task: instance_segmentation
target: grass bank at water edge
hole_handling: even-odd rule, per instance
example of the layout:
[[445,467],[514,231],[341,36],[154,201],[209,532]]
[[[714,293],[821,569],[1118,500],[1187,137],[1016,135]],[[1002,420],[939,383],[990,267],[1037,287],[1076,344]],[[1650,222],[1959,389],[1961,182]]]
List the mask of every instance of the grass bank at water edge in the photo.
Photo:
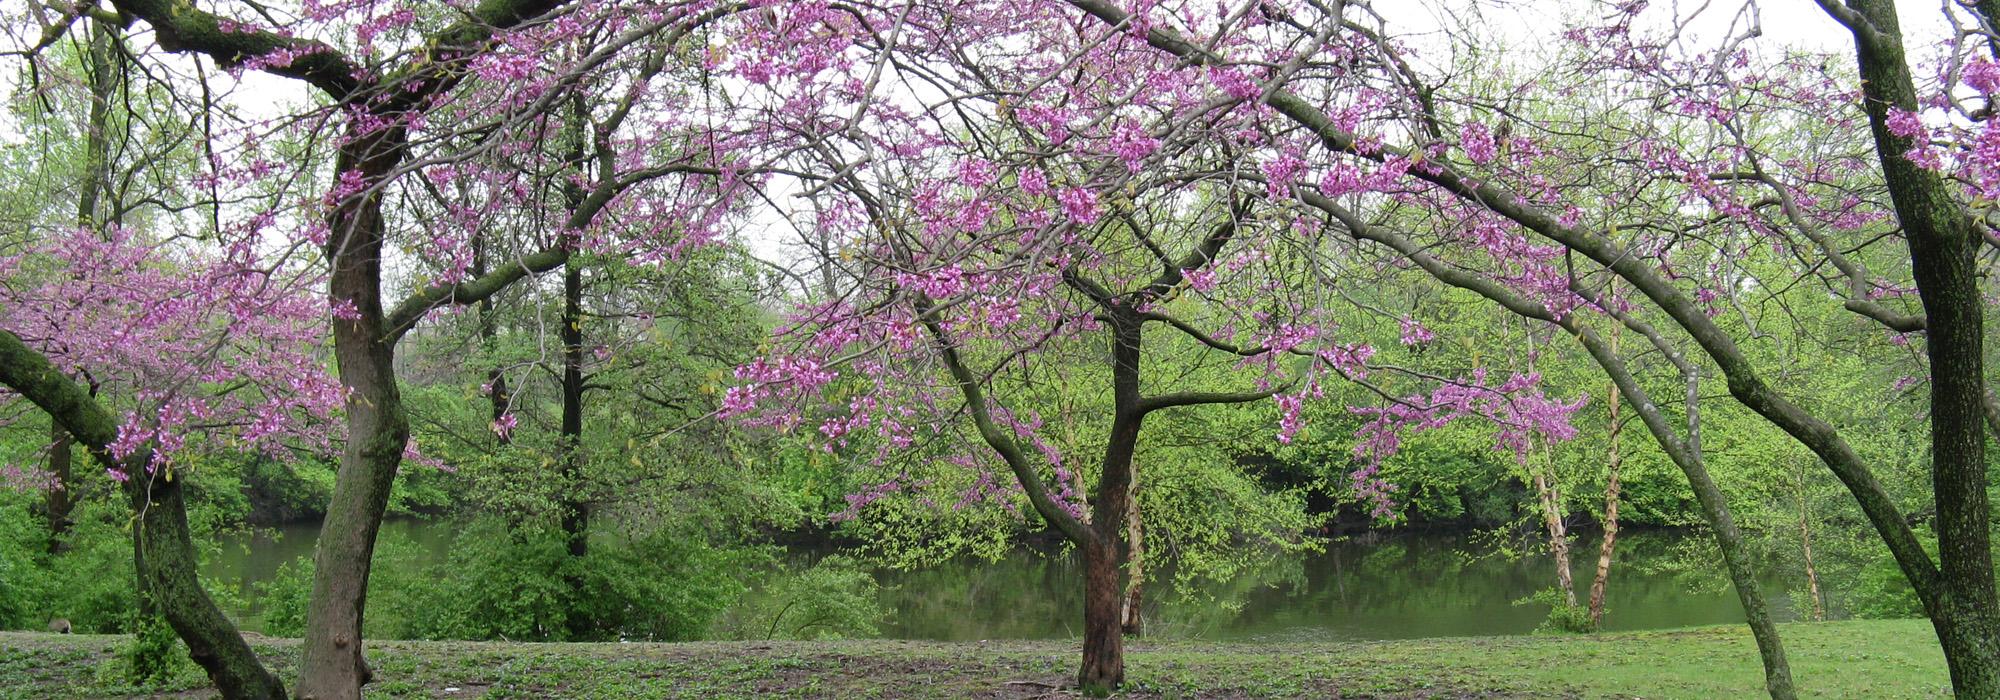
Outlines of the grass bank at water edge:
[[[367,688],[372,698],[1063,698],[1077,695],[1068,678],[1077,660],[1077,647],[1066,641],[1008,641],[961,643],[856,640],[833,642],[715,642],[668,644],[551,644],[382,641],[369,645],[377,680]],[[1235,644],[1142,640],[1129,644],[1128,687],[1118,698],[1753,698],[1761,695],[1761,666],[1746,628],[1729,626],[1597,635],[1458,638],[1356,643]],[[1782,627],[1796,678],[1806,696],[1826,698],[1937,698],[1951,695],[1943,660],[1926,620],[1891,620],[1792,624]],[[0,632],[0,698],[212,697],[198,669],[189,664],[170,682],[153,687],[126,686],[120,655],[127,637]],[[289,681],[295,671],[297,640],[253,637],[253,647]]]

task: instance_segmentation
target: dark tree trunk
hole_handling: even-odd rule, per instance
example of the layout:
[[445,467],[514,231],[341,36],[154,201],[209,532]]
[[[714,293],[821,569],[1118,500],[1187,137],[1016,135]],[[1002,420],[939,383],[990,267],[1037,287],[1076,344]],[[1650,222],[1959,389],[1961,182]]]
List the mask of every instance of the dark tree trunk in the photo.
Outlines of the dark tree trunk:
[[282,683],[262,666],[241,635],[199,584],[195,548],[189,536],[180,479],[165,471],[150,479],[144,470],[143,461],[134,460],[125,489],[138,518],[133,535],[143,614],[161,614],[187,646],[191,658],[203,668],[224,699],[278,700],[286,696]]
[[[561,504],[561,524],[569,556],[578,562],[588,555],[589,544],[591,505],[583,474],[586,455],[582,447],[585,380],[583,372],[582,291],[581,269],[573,256],[564,268],[564,303],[560,333],[563,346],[562,410],[560,443],[562,452],[560,463],[564,500]],[[593,628],[590,621],[572,613],[568,621],[571,639],[587,638]],[[573,570],[566,580],[573,601],[579,601],[585,593],[585,582],[578,571]]]
[[283,685],[263,668],[228,618],[219,610],[198,583],[196,554],[188,532],[180,482],[169,471],[151,479],[144,469],[152,454],[144,449],[122,465],[106,449],[116,440],[119,423],[80,384],[60,373],[46,357],[34,351],[13,334],[0,329],[0,382],[41,408],[86,447],[96,463],[128,473],[125,490],[134,512],[134,561],[139,584],[188,647],[192,658],[204,669],[225,699],[283,699]]
[[[1886,0],[1850,0],[1846,7],[1856,15],[1841,20],[1854,32],[1864,102],[1881,166],[1910,253],[1914,278],[1925,313],[1926,351],[1931,373],[1931,445],[1938,556],[1934,571],[1927,561],[1899,561],[1924,602],[1946,656],[1957,696],[1969,698],[2000,698],[2000,594],[1996,594],[1990,535],[1984,415],[1983,313],[1975,255],[1981,240],[1975,222],[1947,181],[1904,156],[1916,144],[1888,129],[1889,110],[1917,111],[1920,106],[1904,50],[1894,1]],[[1994,21],[1990,5],[1977,8],[1988,22]]]
[[[300,698],[315,700],[360,700],[360,687],[373,676],[362,653],[362,625],[372,553],[393,482],[410,434],[393,368],[395,334],[385,325],[380,286],[384,225],[380,190],[355,195],[335,205],[326,254],[332,268],[329,283],[331,302],[351,309],[352,318],[336,318],[332,326],[340,379],[349,392],[346,404],[347,441],[315,554],[315,572],[298,689]],[[355,136],[340,152],[336,172],[359,171],[365,184],[379,187],[406,152],[405,134],[399,127]]]
[[[581,262],[577,257],[580,240],[566,232],[570,255],[563,269],[563,307],[560,332],[563,363],[561,394],[560,476],[563,483],[560,525],[573,566],[565,581],[572,603],[567,622],[570,639],[588,638],[593,630],[592,622],[575,613],[587,593],[580,563],[589,553],[591,494],[585,483],[586,454],[582,443],[586,381],[584,370],[583,294],[584,290]],[[562,189],[567,212],[575,219],[587,196],[576,180],[584,178],[588,144],[585,132],[588,111],[580,92],[569,101],[570,118],[566,128],[569,145],[569,165],[577,170],[576,177],[566,181]]]
[[75,484],[72,474],[73,438],[59,423],[52,421],[50,432],[52,441],[47,466],[50,477],[50,485],[45,497],[45,507],[49,530],[47,550],[50,555],[60,554],[69,549],[67,536],[73,524],[73,513]]
[[1079,686],[1090,692],[1114,690],[1122,685],[1124,678],[1122,615],[1126,594],[1130,550],[1127,538],[1128,511],[1132,506],[1132,461],[1144,415],[1139,409],[1140,391],[1141,323],[1135,316],[1114,306],[1111,310],[1112,362],[1114,414],[1092,508],[1090,527],[1095,533],[1094,541],[1084,547],[1085,575],[1085,628],[1082,665],[1078,677]]
[[1115,545],[1090,545],[1081,548],[1085,570],[1084,593],[1084,633],[1082,663],[1077,677],[1078,685],[1088,693],[1108,692],[1122,686],[1124,678],[1123,636],[1119,620],[1125,589],[1125,579]]
[[[121,71],[120,52],[113,46],[117,39],[113,28],[101,22],[89,21],[90,46],[85,59],[91,101],[85,133],[84,173],[79,183],[77,225],[97,231],[106,223],[102,203],[111,193],[110,155],[111,99],[117,87]],[[51,476],[51,487],[45,501],[50,532],[47,552],[58,555],[68,548],[67,535],[71,526],[76,487],[72,479],[73,439],[58,421],[52,421],[50,434],[52,439],[47,469]]]
[[[497,426],[509,410],[511,399],[503,367],[498,363],[487,370],[485,391],[490,407],[490,424]],[[494,301],[491,297],[479,300],[477,313],[478,331],[482,350],[490,355],[497,350],[497,321]],[[488,246],[485,232],[476,233],[472,240],[473,258],[471,276],[476,279],[485,275],[487,271]],[[503,446],[511,443],[511,431],[496,431],[497,442]]]

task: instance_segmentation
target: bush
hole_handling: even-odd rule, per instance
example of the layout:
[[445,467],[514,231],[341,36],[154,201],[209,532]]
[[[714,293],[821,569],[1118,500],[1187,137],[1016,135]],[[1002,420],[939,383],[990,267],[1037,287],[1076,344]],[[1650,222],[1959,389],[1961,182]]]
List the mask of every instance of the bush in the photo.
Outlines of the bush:
[[743,597],[718,626],[717,636],[732,639],[791,639],[814,640],[873,636],[884,613],[879,601],[879,586],[871,574],[852,558],[840,554],[823,557],[811,567],[800,571],[777,570],[769,574],[772,580],[760,591]]
[[1553,586],[1539,591],[1528,597],[1514,602],[1518,605],[1550,605],[1550,611],[1547,617],[1534,631],[1538,634],[1580,634],[1594,632],[1595,628],[1590,621],[1587,607],[1570,602],[1561,592]]

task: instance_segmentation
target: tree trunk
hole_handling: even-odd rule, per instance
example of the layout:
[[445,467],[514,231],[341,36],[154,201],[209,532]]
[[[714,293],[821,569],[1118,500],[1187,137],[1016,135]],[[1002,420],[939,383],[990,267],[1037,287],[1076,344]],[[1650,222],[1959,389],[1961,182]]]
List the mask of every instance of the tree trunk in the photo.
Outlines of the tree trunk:
[[[1964,207],[1954,185],[1904,155],[1917,144],[1888,128],[1890,110],[1914,112],[1922,108],[1904,50],[1895,3],[1888,0],[1850,0],[1846,8],[1854,15],[1840,20],[1854,33],[1863,100],[1883,174],[1910,252],[1912,274],[1925,312],[1925,349],[1931,372],[1931,446],[1938,554],[1934,571],[1924,562],[1898,560],[1923,600],[1947,658],[1957,696],[1969,698],[2000,698],[2000,594],[1996,592],[1992,554],[1984,424],[1983,315],[1985,311],[1975,256],[1982,240],[1974,218]],[[1991,2],[1971,5],[1986,23],[2000,20]]]
[[119,468],[129,476],[124,488],[134,511],[134,562],[140,588],[150,592],[167,620],[225,698],[274,699],[285,697],[282,684],[263,668],[235,628],[199,585],[196,553],[188,531],[180,484],[168,471],[151,480],[144,469],[152,453],[143,449],[122,465],[106,448],[116,440],[119,423],[76,382],[59,372],[47,358],[28,347],[14,334],[0,329],[0,382],[40,407],[88,448],[94,461],[108,468]]
[[1139,409],[1140,394],[1141,322],[1129,312],[1113,305],[1110,309],[1112,341],[1112,373],[1114,412],[1089,525],[1096,537],[1084,547],[1085,577],[1085,628],[1082,665],[1078,675],[1079,686],[1089,693],[1106,692],[1119,688],[1124,680],[1123,639],[1121,619],[1128,590],[1126,566],[1132,557],[1127,536],[1133,492],[1132,461],[1144,416]]
[[[1619,524],[1621,448],[1622,424],[1620,417],[1622,402],[1617,386],[1614,382],[1609,388],[1607,399],[1607,471],[1604,515],[1602,521],[1603,531],[1596,570],[1588,598],[1588,620],[1592,630],[1601,629],[1606,588],[1614,553]],[[1610,341],[1610,350],[1617,353],[1621,328],[1614,327]]]
[[[373,548],[409,433],[394,372],[394,335],[384,322],[380,283],[384,228],[381,191],[371,190],[338,203],[331,218],[327,257],[332,268],[329,281],[331,302],[350,308],[352,318],[335,318],[333,337],[340,378],[348,393],[346,404],[347,441],[315,553],[315,572],[298,689],[299,698],[314,700],[360,700],[360,687],[372,678],[362,648],[363,616]],[[399,127],[355,136],[342,149],[335,172],[359,171],[364,183],[379,187],[406,150],[404,131]]]
[[1812,530],[1810,526],[1810,512],[1805,480],[1805,470],[1802,468],[1796,471],[1795,492],[1799,505],[1799,524],[1805,577],[1807,581],[1810,609],[1810,620],[1815,621],[1825,621],[1824,599],[1820,586],[1812,545]]
[[[496,427],[495,433],[496,441],[503,446],[511,444],[511,431],[499,431],[497,427],[510,409],[511,399],[503,367],[497,363],[487,370],[485,394],[489,402],[490,424]],[[479,300],[477,311],[478,333],[483,351],[490,355],[497,350],[497,327],[494,300],[490,297]],[[488,254],[485,231],[475,233],[472,239],[473,259],[469,275],[476,280],[486,274]]]
[[1566,525],[1563,519],[1559,494],[1546,473],[1538,472],[1533,477],[1533,484],[1539,496],[1542,514],[1549,541],[1549,548],[1556,567],[1557,584],[1568,605],[1573,607],[1577,603],[1572,576],[1569,546]]
[[1129,552],[1129,562],[1126,568],[1128,580],[1121,616],[1121,626],[1123,634],[1133,637],[1142,636],[1144,629],[1142,609],[1145,565],[1145,552],[1142,521],[1137,493],[1137,482],[1135,473],[1130,506],[1127,510],[1127,533]]
[[1119,563],[1115,545],[1104,544],[1083,547],[1083,561],[1085,566],[1084,597],[1084,633],[1082,662],[1077,678],[1079,686],[1087,693],[1109,692],[1122,686],[1124,678],[1123,638],[1119,623],[1120,610],[1125,590],[1125,577]]
[[[1369,225],[1322,198],[1308,194],[1301,199],[1338,217],[1354,236],[1388,245],[1441,281],[1477,293],[1519,315],[1554,324],[1573,334],[1618,388],[1663,451],[1682,470],[1709,523],[1759,649],[1765,670],[1767,691],[1774,700],[1793,700],[1796,696],[1783,643],[1768,613],[1755,574],[1721,490],[1709,475],[1698,450],[1680,436],[1642,386],[1632,376],[1623,359],[1575,315],[1558,316],[1539,304],[1490,279],[1441,262],[1402,236]],[[1780,400],[1748,376],[1740,355],[1718,351],[1710,354],[1730,372],[1731,392],[1747,405],[1767,412],[1766,417],[1790,429],[1805,423],[1824,428],[1794,407],[1784,407]],[[1839,459],[1841,466],[1836,470],[1876,523],[1881,502],[1870,497],[1880,493],[1844,446],[1836,440],[1806,440],[1821,433],[1803,430],[1793,434],[1832,465]],[[1644,321],[1616,311],[1617,304],[1585,298],[1649,341],[1685,375],[1691,393],[1698,398],[1699,369]],[[1699,436],[1698,401],[1687,404],[1689,437]],[[1882,529],[1883,539],[1895,548],[1907,540],[1892,536],[1896,529]],[[1634,273],[1627,280],[1657,281]],[[1899,516],[1890,525],[1903,524]],[[1688,317],[1706,320],[1698,313]]]
[[45,497],[46,515],[49,529],[47,552],[52,555],[60,554],[69,549],[67,536],[73,524],[72,514],[75,501],[75,484],[72,474],[73,438],[58,422],[52,420],[50,428],[52,443],[47,465],[50,476],[49,488]]
[[[563,346],[563,361],[560,477],[565,497],[561,504],[561,528],[565,536],[568,555],[578,564],[588,553],[591,504],[583,475],[585,456],[582,446],[584,377],[582,370],[583,354],[582,312],[581,307],[582,288],[581,271],[576,258],[572,257],[564,266],[564,306],[560,333]],[[590,621],[572,613],[567,620],[571,640],[587,638],[593,628]],[[566,581],[573,603],[582,599],[586,585],[578,570],[573,569]]]
[[[88,21],[90,45],[86,57],[91,101],[85,133],[84,173],[79,183],[77,225],[99,231],[105,223],[102,204],[106,196],[111,194],[110,156],[111,100],[119,82],[122,54],[113,48],[116,37],[113,28],[100,21]],[[58,421],[51,420],[51,446],[47,464],[52,484],[45,501],[50,532],[47,552],[58,554],[68,549],[67,535],[73,523],[71,516],[76,501],[72,470],[74,440]]]
[[189,534],[180,479],[164,469],[155,477],[148,477],[142,464],[151,454],[143,452],[132,461],[125,489],[138,519],[133,532],[135,561],[141,589],[140,594],[164,618],[188,647],[190,657],[204,669],[224,699],[276,700],[286,697],[282,683],[263,667],[236,629],[199,584],[197,555]]

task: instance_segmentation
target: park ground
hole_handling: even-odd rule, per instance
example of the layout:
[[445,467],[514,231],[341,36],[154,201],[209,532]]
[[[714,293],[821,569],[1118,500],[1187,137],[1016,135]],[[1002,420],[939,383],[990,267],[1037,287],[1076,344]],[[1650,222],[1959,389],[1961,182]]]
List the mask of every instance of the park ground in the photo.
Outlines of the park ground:
[[[928,642],[858,640],[829,642],[748,642],[561,644],[387,641],[370,643],[370,658],[377,673],[369,697],[417,698],[1064,698],[1078,696],[1066,678],[1078,658],[1075,645],[1065,641]],[[1128,645],[1128,687],[1118,698],[1747,698],[1761,695],[1761,670],[1752,640],[1741,626],[1592,635],[1425,639],[1381,642],[1252,644],[1140,640]],[[1948,677],[1929,625],[1922,619],[1789,624],[1781,629],[1804,696],[1834,698],[1948,698]],[[0,632],[0,698],[213,697],[191,664],[168,683],[146,689],[124,685],[121,656],[127,637]],[[296,640],[252,636],[253,647],[289,679],[298,647]]]

